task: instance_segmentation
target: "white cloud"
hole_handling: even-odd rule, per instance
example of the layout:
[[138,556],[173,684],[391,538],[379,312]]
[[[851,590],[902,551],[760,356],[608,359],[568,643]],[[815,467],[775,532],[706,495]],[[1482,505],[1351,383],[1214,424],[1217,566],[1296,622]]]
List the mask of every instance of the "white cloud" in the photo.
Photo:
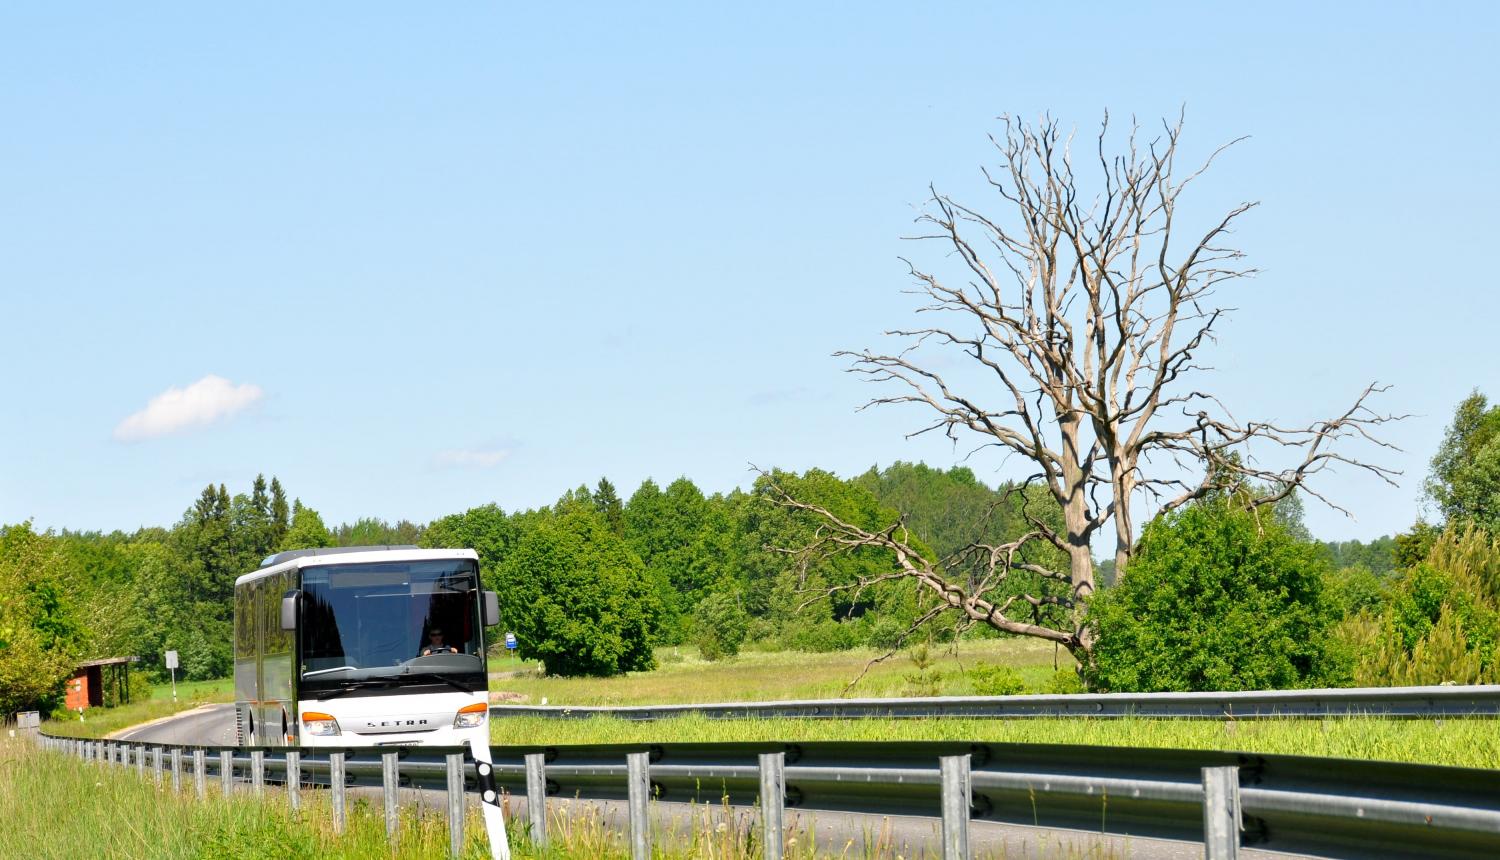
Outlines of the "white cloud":
[[496,449],[449,449],[438,452],[432,459],[433,466],[439,468],[465,469],[490,468],[497,466],[512,454],[509,449],[498,448]]
[[237,385],[217,375],[209,375],[183,388],[171,387],[151,399],[145,408],[125,418],[114,430],[114,438],[121,441],[135,441],[162,436],[193,428],[205,426],[243,411],[261,399],[264,393],[259,386],[248,383]]

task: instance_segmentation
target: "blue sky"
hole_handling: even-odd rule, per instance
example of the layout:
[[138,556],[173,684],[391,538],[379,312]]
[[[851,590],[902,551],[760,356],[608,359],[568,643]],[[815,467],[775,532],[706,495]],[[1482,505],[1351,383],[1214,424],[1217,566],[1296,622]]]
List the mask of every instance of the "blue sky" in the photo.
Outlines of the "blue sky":
[[[900,458],[948,466],[966,454],[938,440],[903,440],[924,416],[908,410],[854,411],[869,393],[831,352],[881,344],[880,331],[912,322],[902,254],[937,265],[940,249],[902,242],[931,182],[962,200],[989,205],[978,175],[998,114],[1051,115],[1091,133],[1104,110],[1150,122],[1186,104],[1190,153],[1248,134],[1184,205],[1205,219],[1246,198],[1262,201],[1235,236],[1262,274],[1223,296],[1235,312],[1211,354],[1213,386],[1237,415],[1303,421],[1339,410],[1374,379],[1395,385],[1380,405],[1417,415],[1386,434],[1406,451],[1381,461],[1407,473],[1397,490],[1350,472],[1320,484],[1358,520],[1309,504],[1309,523],[1321,537],[1366,538],[1406,528],[1418,512],[1420,480],[1455,403],[1476,386],[1500,397],[1499,299],[1490,273],[1499,197],[1494,6],[1251,4],[1225,12],[1200,4],[846,5],[724,8],[444,4],[442,8],[360,3],[244,7],[46,4],[0,9],[0,362],[7,370],[0,452],[0,522],[107,529],[173,522],[209,480],[243,491],[257,472],[273,474],[333,523],[368,515],[421,521],[493,500],[508,509],[546,504],[568,487],[607,475],[624,490],[685,474],[710,491],[749,483],[748,463],[853,473]],[[987,481],[1017,475],[1021,466],[979,456],[968,462]],[[204,403],[237,412],[191,424]],[[147,404],[197,383],[190,396]]]

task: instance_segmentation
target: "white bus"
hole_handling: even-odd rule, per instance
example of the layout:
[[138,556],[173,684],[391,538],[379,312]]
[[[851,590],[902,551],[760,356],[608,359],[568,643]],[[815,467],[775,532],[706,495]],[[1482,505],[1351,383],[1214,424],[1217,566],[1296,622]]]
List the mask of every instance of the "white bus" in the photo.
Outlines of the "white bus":
[[484,627],[499,622],[496,594],[481,590],[476,553],[472,549],[426,550],[409,547],[355,547],[288,551],[269,556],[256,571],[237,578],[235,589],[235,679],[238,743],[243,746],[355,746],[488,744],[488,703]]

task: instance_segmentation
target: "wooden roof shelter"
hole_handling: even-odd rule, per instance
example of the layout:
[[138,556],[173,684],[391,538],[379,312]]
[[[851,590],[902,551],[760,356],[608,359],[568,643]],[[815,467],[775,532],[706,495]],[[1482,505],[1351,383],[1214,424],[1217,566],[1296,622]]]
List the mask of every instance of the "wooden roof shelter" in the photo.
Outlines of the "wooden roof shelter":
[[65,704],[68,710],[79,711],[89,707],[103,706],[106,684],[114,693],[116,702],[123,704],[130,701],[129,664],[139,662],[140,656],[102,658],[78,663],[73,674],[65,684]]

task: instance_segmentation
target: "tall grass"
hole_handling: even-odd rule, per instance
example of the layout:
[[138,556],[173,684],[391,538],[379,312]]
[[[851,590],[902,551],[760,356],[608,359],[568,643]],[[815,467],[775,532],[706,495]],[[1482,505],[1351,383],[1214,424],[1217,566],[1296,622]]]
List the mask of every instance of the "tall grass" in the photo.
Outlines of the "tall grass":
[[[349,805],[346,832],[334,834],[326,791],[304,791],[302,809],[295,814],[277,789],[258,799],[243,791],[227,801],[215,791],[199,802],[186,780],[183,792],[173,792],[169,777],[159,787],[150,775],[141,780],[133,769],[82,761],[18,739],[0,739],[0,858],[131,860],[138,858],[257,860],[329,860],[383,857],[393,860],[440,860],[449,856],[446,813],[403,807],[396,842],[387,841],[381,807],[359,798]],[[553,800],[549,805],[549,846],[532,846],[520,821],[510,820],[511,846],[516,860],[624,860],[630,853],[618,826],[598,807],[583,801]],[[701,805],[656,830],[656,860],[748,860],[761,856],[758,827],[748,811]],[[914,852],[881,840],[878,833],[859,843],[852,841],[829,854],[819,852],[809,831],[815,821],[788,833],[786,856],[792,860],[829,856],[858,860],[933,857],[925,848]],[[467,818],[462,858],[476,860],[490,856],[483,820],[472,807]]]
[[1238,721],[1072,718],[999,720],[963,719],[870,719],[848,720],[786,719],[714,720],[692,715],[651,722],[636,722],[607,717],[565,721],[540,717],[495,718],[491,725],[492,744],[497,746],[605,743],[877,741],[942,741],[1038,743],[1237,751],[1437,764],[1481,768],[1500,768],[1500,721],[1492,719],[1404,720],[1359,717],[1316,720],[1260,720]]
[[[441,858],[448,855],[447,825],[442,818],[404,813],[396,846],[388,846],[381,814],[363,803],[353,805],[345,835],[333,834],[326,799],[317,792],[304,793],[307,805],[295,816],[278,795],[257,800],[245,794],[227,801],[215,795],[200,803],[191,792],[174,793],[168,779],[159,787],[149,775],[142,781],[132,769],[89,763],[58,753],[43,751],[26,741],[8,739],[0,745],[0,857],[51,858],[310,858]],[[474,829],[466,846],[464,857],[488,857],[481,829]]]

